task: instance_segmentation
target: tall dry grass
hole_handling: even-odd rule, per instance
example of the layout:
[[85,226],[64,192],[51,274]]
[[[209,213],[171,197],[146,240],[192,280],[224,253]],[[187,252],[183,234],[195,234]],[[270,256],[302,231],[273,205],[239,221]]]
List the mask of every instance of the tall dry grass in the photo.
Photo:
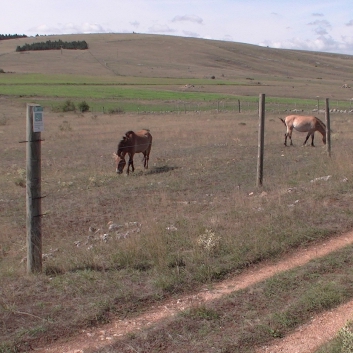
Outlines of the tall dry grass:
[[[135,114],[103,115],[45,112],[45,129],[42,146],[42,193],[46,196],[43,200],[43,274],[32,276],[26,275],[25,182],[25,144],[18,144],[25,137],[24,106],[7,113],[8,118],[1,128],[3,158],[0,167],[1,210],[0,261],[1,298],[0,306],[3,329],[0,335],[3,345],[23,347],[25,343],[43,337],[51,338],[93,322],[108,320],[111,312],[120,315],[134,315],[152,302],[174,293],[191,290],[203,283],[218,280],[249,265],[351,228],[353,221],[350,205],[352,201],[352,131],[349,115],[332,117],[332,158],[328,157],[320,139],[316,135],[316,148],[300,147],[306,134],[294,134],[295,147],[283,148],[284,129],[277,116],[266,115],[264,186],[256,189],[256,174],[258,123],[257,113],[236,114],[220,113],[149,115]],[[150,128],[153,138],[149,171],[143,171],[140,155],[135,156],[135,173],[129,176],[116,175],[112,155],[120,138],[128,129]],[[328,180],[315,179],[328,176]]]

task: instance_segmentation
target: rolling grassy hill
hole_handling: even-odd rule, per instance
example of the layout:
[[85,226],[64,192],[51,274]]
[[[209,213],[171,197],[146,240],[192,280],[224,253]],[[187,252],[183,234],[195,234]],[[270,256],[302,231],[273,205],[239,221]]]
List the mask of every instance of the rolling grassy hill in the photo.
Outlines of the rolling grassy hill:
[[[156,35],[133,34],[100,34],[45,36],[0,41],[0,68],[7,73],[12,73],[14,77],[8,78],[8,75],[0,75],[0,84],[13,79],[18,74],[68,75],[80,77],[84,81],[90,81],[93,77],[101,82],[130,84],[131,82],[140,83],[147,78],[179,79],[180,81],[169,82],[168,89],[180,89],[180,85],[198,82],[197,91],[214,92],[241,95],[257,95],[261,93],[278,97],[312,98],[317,96],[345,100],[351,99],[353,94],[350,88],[343,88],[344,83],[350,86],[352,82],[353,56],[314,52],[277,49],[240,43]],[[16,46],[58,39],[65,41],[86,40],[90,48],[84,51],[70,50],[15,52]],[[154,86],[165,85],[166,81],[153,81]]]

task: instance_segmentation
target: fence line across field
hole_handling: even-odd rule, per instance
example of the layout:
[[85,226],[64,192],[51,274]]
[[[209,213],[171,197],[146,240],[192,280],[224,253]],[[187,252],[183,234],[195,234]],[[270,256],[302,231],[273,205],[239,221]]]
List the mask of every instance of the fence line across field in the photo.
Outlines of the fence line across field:
[[[26,210],[27,218],[26,222],[27,228],[27,273],[37,273],[42,271],[42,256],[41,211],[41,201],[42,197],[41,192],[41,132],[36,130],[34,123],[34,110],[40,106],[36,104],[27,104],[26,117],[27,138],[26,161],[27,172],[26,189]],[[264,126],[266,109],[265,98],[265,94],[260,94],[257,108],[259,115],[258,157],[257,164],[256,186],[261,187],[263,183],[264,139]],[[330,116],[329,99],[327,98],[325,102],[325,108],[327,147],[328,156],[331,156],[330,121]]]
[[[117,114],[128,112],[135,112],[139,114],[155,114],[172,113],[185,114],[190,112],[195,113],[206,111],[211,111],[217,113],[228,112],[241,113],[258,110],[258,103],[255,98],[250,101],[237,99],[235,100],[227,100],[227,99],[209,102],[186,101],[172,102],[162,102],[157,104],[145,102],[140,104],[133,104],[121,101],[110,103],[110,107],[114,106],[114,108],[100,105],[102,104],[89,103],[91,113]],[[289,112],[307,114],[311,114],[325,115],[325,103],[324,99],[320,100],[315,99],[309,100],[305,103],[299,101],[294,103],[282,102],[278,102],[271,100],[267,100],[265,108],[267,112],[282,114]],[[353,98],[348,100],[339,100],[331,101],[331,106],[330,110],[332,113],[349,114],[353,114]]]

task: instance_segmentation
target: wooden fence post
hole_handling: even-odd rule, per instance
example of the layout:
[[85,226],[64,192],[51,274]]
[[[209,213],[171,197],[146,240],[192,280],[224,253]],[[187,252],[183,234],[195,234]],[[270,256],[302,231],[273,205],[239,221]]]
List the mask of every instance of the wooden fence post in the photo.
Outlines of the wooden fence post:
[[26,153],[26,170],[27,174],[26,185],[26,212],[27,216],[26,220],[27,232],[27,273],[37,273],[42,271],[42,255],[41,212],[41,132],[43,127],[42,110],[40,106],[33,104],[27,104],[26,130],[27,136],[26,140],[27,144]]
[[265,94],[260,94],[259,97],[259,123],[258,144],[258,149],[257,170],[257,187],[262,186],[263,182],[263,171],[264,149],[264,133],[265,111]]
[[326,98],[325,112],[326,124],[326,140],[327,152],[329,156],[330,158],[331,156],[331,136],[330,119],[329,100],[329,98]]

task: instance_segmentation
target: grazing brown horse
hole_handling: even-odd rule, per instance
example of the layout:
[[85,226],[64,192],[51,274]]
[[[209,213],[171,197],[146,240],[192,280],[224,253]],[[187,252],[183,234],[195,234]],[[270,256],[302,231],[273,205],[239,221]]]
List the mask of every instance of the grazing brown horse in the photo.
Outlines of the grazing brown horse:
[[143,153],[144,167],[146,169],[148,169],[148,165],[149,157],[152,145],[152,136],[149,131],[150,130],[145,129],[137,132],[131,131],[126,132],[122,139],[119,143],[117,149],[117,153],[113,153],[117,163],[116,172],[121,174],[126,164],[125,158],[126,154],[129,156],[128,166],[127,171],[129,175],[130,167],[133,173],[135,168],[134,169],[133,158],[135,153]]
[[311,135],[311,146],[314,146],[314,134],[316,130],[321,133],[323,137],[323,143],[326,144],[326,126],[319,118],[312,116],[307,116],[291,115],[286,117],[284,119],[280,118],[286,127],[286,129],[284,145],[287,146],[287,138],[291,139],[290,140],[290,145],[293,145],[292,140],[292,133],[294,129],[300,132],[307,132],[307,135],[303,145],[307,145],[306,144]]

